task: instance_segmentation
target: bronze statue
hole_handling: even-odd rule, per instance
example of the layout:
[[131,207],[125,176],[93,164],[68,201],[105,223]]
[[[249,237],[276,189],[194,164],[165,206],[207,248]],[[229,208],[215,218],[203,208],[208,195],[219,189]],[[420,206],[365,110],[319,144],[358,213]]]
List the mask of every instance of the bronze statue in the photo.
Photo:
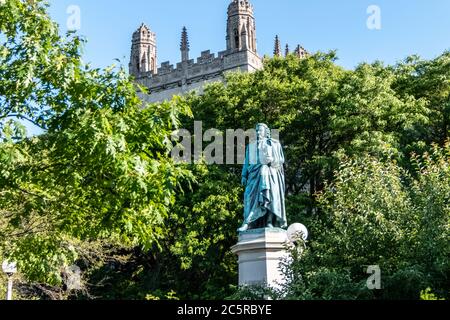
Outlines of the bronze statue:
[[256,125],[257,141],[249,144],[246,150],[245,162],[242,173],[242,184],[246,187],[244,199],[244,222],[242,226],[238,231],[243,232],[250,229],[265,228],[287,228],[287,223],[285,205],[285,183],[284,170],[283,166],[285,161],[281,144],[276,140],[271,138],[270,130],[268,126],[264,124]]

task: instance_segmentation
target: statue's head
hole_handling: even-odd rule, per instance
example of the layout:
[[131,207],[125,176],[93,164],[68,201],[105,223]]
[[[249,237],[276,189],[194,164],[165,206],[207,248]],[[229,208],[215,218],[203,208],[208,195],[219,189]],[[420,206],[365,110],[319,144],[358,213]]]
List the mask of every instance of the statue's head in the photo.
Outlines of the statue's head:
[[266,138],[270,139],[271,137],[271,133],[270,129],[267,125],[262,123],[258,123],[256,126],[256,132],[258,139],[262,140],[262,139]]

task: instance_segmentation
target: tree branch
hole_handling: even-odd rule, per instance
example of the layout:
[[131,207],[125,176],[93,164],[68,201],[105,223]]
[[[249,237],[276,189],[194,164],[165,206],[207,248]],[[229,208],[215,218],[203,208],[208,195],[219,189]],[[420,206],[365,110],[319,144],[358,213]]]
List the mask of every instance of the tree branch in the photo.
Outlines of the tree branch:
[[31,119],[21,114],[11,114],[4,117],[5,118],[18,118],[18,119],[27,121],[40,128],[43,130],[47,130],[48,129],[44,126],[40,124],[34,120]]

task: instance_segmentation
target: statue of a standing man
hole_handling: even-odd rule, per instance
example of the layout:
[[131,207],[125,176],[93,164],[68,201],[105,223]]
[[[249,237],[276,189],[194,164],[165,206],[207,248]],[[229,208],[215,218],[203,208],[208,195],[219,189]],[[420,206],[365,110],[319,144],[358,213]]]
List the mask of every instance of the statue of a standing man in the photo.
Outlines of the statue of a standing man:
[[244,222],[242,227],[237,230],[243,232],[249,229],[262,228],[287,227],[287,222],[285,208],[285,181],[283,165],[285,161],[281,144],[276,140],[271,138],[271,133],[269,127],[263,123],[256,126],[257,141],[249,144],[246,150],[245,162],[242,173],[242,184],[246,187],[244,199]]

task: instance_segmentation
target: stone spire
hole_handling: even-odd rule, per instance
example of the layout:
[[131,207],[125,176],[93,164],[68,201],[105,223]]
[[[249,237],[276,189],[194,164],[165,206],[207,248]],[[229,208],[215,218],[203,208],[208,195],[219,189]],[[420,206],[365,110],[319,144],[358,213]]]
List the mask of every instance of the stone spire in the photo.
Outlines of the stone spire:
[[274,56],[281,56],[281,46],[278,35],[276,35],[275,39],[274,52]]
[[285,51],[285,56],[287,57],[289,54],[290,53],[289,44],[286,44]]
[[133,34],[132,39],[132,45],[130,59],[129,70],[130,74],[138,78],[150,72],[151,73],[156,74],[157,70],[157,58],[156,35],[143,23]]
[[227,50],[234,51],[241,51],[247,50],[257,53],[256,42],[256,26],[252,4],[247,0],[233,0],[230,4],[228,8],[227,33],[226,39],[227,45]]
[[188,35],[186,27],[183,27],[182,31],[180,48],[181,52],[182,60],[183,62],[189,60],[189,44]]

